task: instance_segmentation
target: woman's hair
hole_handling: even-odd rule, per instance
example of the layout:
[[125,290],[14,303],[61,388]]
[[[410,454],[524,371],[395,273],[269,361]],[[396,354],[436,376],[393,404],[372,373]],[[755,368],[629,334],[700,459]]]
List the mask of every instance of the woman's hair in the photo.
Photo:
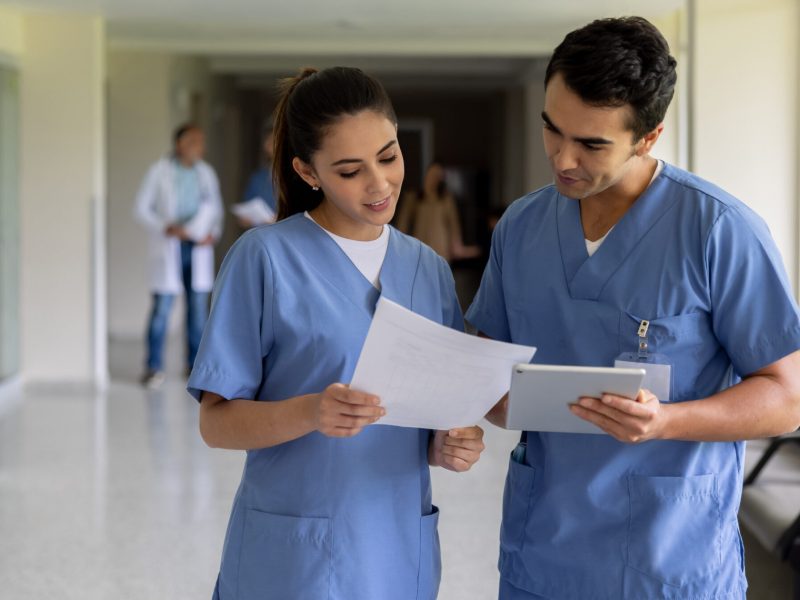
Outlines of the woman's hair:
[[202,131],[199,125],[193,122],[187,122],[182,124],[175,128],[173,132],[173,144],[177,145],[181,138],[188,133],[195,130]]
[[382,114],[394,124],[398,122],[389,97],[383,87],[377,80],[358,69],[345,67],[332,67],[321,71],[311,68],[304,68],[295,76],[280,81],[281,96],[274,114],[274,183],[278,193],[278,220],[298,213],[316,208],[323,199],[322,192],[314,190],[298,176],[291,164],[295,157],[309,164],[313,155],[320,148],[327,129],[343,116],[354,115],[367,110]]
[[597,20],[582,28],[569,33],[555,50],[546,70],[545,87],[554,75],[560,74],[567,86],[588,104],[604,107],[632,106],[633,116],[629,126],[636,142],[662,122],[673,95],[676,79],[676,60],[671,56],[667,42],[653,25],[639,16]]

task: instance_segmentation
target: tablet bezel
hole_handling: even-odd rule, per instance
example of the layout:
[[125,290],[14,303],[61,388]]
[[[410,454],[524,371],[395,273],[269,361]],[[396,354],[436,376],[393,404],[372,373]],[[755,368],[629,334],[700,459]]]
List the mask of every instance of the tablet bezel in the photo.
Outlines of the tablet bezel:
[[[577,401],[581,396],[598,397],[604,392],[634,398],[640,389],[645,375],[645,368],[586,367],[581,366],[526,364],[517,364],[513,368],[506,423],[506,429],[544,432],[606,434],[593,424],[578,417],[569,410],[568,405]],[[572,399],[572,393],[579,393]]]

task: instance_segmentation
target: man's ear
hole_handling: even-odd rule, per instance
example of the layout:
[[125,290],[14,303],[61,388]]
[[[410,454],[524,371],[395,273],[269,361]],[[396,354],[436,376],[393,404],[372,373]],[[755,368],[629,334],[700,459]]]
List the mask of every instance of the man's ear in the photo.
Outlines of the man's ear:
[[637,144],[636,150],[635,152],[637,156],[646,156],[651,150],[660,136],[664,129],[663,121],[651,131],[644,136]]

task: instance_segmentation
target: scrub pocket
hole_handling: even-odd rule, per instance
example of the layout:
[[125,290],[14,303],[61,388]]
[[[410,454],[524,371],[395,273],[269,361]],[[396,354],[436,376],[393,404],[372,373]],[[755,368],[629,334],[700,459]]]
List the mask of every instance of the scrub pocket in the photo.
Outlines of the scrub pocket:
[[506,552],[516,552],[520,550],[524,542],[526,525],[535,481],[536,469],[514,458],[518,455],[516,448],[509,461],[509,466],[503,496],[503,515],[500,536],[501,549]]
[[[647,337],[650,354],[664,354],[673,368],[670,401],[680,401],[693,399],[696,392],[696,380],[699,366],[706,365],[711,359],[717,348],[707,342],[714,337],[708,313],[694,312],[679,315],[650,319]],[[637,331],[642,320],[649,318],[623,312],[620,322],[620,346],[623,352],[636,353],[638,345]]]
[[420,560],[418,593],[417,600],[436,600],[441,577],[441,556],[438,532],[439,508],[432,506],[433,512],[421,518],[420,543]]
[[282,516],[251,509],[246,513],[239,567],[237,599],[242,600],[267,600],[275,598],[290,598],[294,600],[326,600],[329,596],[331,569],[331,541],[330,524],[328,518]]
[[628,479],[630,510],[627,562],[628,566],[663,583],[674,586],[684,586],[703,578],[711,576],[721,568],[721,519],[715,474],[687,477],[654,477],[630,475]]

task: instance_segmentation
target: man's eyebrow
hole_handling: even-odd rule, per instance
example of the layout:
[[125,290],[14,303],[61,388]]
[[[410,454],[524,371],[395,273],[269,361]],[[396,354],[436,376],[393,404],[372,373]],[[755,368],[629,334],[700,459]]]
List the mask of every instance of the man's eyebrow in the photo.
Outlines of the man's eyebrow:
[[[337,166],[345,164],[356,163],[360,163],[364,161],[362,159],[350,158],[345,158],[337,161],[331,164],[331,166]],[[396,139],[389,142],[376,153],[376,155],[379,155],[387,150],[397,143]]]
[[[575,140],[583,144],[590,145],[609,145],[613,144],[613,141],[600,137],[596,138],[590,137],[582,137],[580,138],[575,138]],[[555,132],[561,134],[560,129],[554,125],[552,121],[544,110],[541,114],[542,119],[548,126],[551,129]]]

